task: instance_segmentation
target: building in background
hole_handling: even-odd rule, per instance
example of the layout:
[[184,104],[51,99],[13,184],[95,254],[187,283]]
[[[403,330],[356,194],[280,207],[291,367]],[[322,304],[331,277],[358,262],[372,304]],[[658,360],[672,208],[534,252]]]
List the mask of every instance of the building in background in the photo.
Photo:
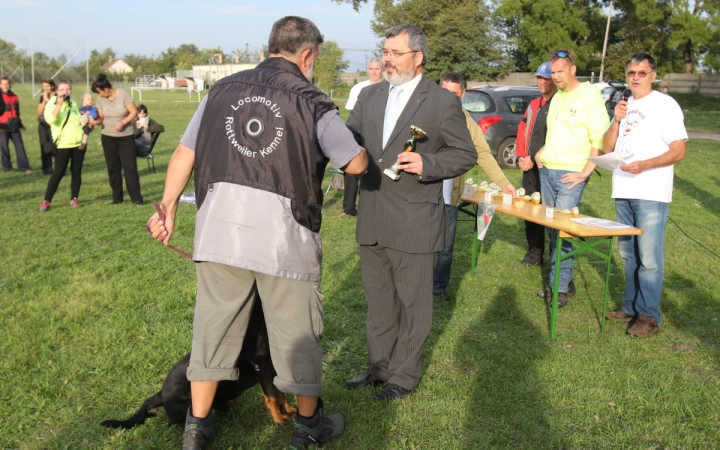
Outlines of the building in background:
[[124,74],[132,72],[133,68],[129,65],[119,58],[109,58],[109,61],[101,67],[102,73],[120,74]]

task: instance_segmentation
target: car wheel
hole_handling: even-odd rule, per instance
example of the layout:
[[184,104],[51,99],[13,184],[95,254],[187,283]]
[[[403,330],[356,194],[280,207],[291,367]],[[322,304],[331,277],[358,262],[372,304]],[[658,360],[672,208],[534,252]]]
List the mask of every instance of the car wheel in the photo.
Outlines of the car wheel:
[[511,137],[503,140],[498,147],[497,155],[497,159],[498,163],[501,168],[517,168],[515,154],[516,137]]

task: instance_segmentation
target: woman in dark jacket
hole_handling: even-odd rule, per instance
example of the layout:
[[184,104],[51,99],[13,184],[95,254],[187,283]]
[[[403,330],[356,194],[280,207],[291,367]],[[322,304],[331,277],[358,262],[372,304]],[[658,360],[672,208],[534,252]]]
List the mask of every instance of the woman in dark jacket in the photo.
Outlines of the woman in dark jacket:
[[45,144],[52,141],[51,129],[50,125],[46,122],[44,115],[45,106],[52,97],[55,96],[56,86],[54,80],[49,78],[42,80],[42,92],[39,100],[39,104],[37,109],[38,115],[38,130],[40,145],[42,168],[43,174],[48,175],[52,174],[53,168],[53,155],[47,154],[43,151]]

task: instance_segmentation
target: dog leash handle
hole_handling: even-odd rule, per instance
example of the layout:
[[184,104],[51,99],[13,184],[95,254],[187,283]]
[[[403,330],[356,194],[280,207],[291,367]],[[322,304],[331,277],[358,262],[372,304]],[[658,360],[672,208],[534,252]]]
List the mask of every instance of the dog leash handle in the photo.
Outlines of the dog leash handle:
[[[168,244],[167,247],[176,252],[187,259],[192,260],[192,254],[186,252],[172,245]],[[158,214],[158,218],[165,223],[165,215],[157,202],[153,200],[153,204]]]

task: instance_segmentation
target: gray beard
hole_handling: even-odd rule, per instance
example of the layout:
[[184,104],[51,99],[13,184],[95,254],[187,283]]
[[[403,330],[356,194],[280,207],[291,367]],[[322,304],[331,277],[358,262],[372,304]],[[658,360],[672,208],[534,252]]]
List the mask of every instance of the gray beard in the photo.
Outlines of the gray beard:
[[312,83],[312,79],[314,74],[315,67],[315,63],[314,62],[308,70],[308,72],[303,72],[303,74],[308,81],[308,82]]
[[398,86],[406,83],[413,79],[416,76],[413,74],[401,74],[396,69],[396,75],[392,77],[388,76],[385,70],[382,74],[384,79],[394,86]]

